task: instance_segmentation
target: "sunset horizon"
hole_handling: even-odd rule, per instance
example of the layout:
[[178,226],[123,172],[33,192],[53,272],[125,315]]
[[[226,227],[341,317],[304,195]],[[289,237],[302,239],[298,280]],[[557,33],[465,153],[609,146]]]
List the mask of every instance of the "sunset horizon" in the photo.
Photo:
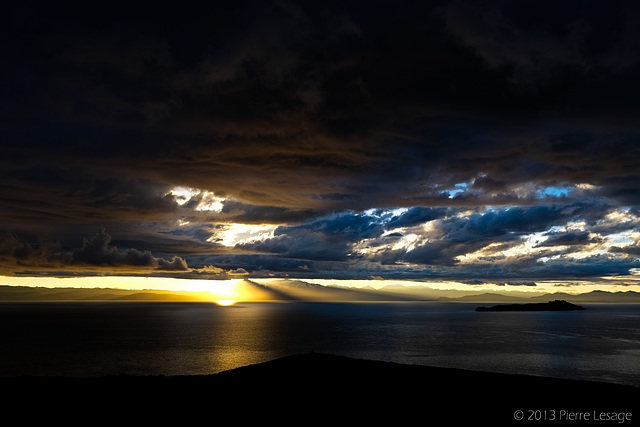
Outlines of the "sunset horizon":
[[270,278],[258,277],[248,277],[218,280],[212,279],[190,279],[175,277],[167,277],[112,275],[64,277],[19,276],[0,276],[0,286],[23,286],[32,287],[94,289],[107,288],[127,290],[150,290],[186,292],[214,292],[233,283],[245,280],[260,283],[266,283],[282,281],[297,281],[327,287],[340,287],[356,289],[376,289],[396,287],[427,288],[437,291],[442,290],[460,291],[461,295],[483,292],[490,292],[507,295],[512,294],[528,294],[535,295],[559,293],[578,294],[595,291],[616,292],[640,292],[640,284],[630,283],[628,279],[616,277],[586,280],[530,280],[526,281],[516,280],[472,281],[468,282],[452,280],[410,280],[378,279],[361,280],[353,279],[309,279],[297,277]]

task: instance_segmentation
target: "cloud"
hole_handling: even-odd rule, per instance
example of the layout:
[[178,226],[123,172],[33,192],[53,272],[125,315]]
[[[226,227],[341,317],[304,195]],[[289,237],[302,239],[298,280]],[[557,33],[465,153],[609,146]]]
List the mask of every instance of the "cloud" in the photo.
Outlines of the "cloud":
[[469,280],[462,280],[462,284],[463,283],[470,285],[482,285],[491,284],[497,286],[529,286],[533,287],[537,286],[537,283],[533,281],[524,281],[520,282],[516,281],[502,282],[490,282],[478,279],[471,279]]
[[118,268],[122,267],[147,268],[169,271],[187,271],[188,267],[186,261],[180,257],[174,256],[170,261],[163,258],[159,258],[152,255],[150,251],[143,251],[133,248],[121,249],[110,244],[111,240],[111,235],[107,233],[103,228],[90,239],[83,239],[83,243],[82,247],[74,250],[70,255],[68,263],[74,265],[82,265],[106,268]]
[[[465,1],[454,1],[446,6],[444,16],[447,28],[473,50],[490,68],[513,67],[512,82],[529,84],[531,79],[548,78],[554,67],[573,65],[585,69],[588,65],[587,60],[583,55],[587,39],[592,29],[588,22],[580,14],[570,13],[576,9],[565,7],[556,8],[555,13],[565,19],[557,22],[558,16],[551,17],[541,13],[539,3],[523,2],[516,8],[501,8],[496,4],[481,5]],[[530,21],[523,25],[519,24],[525,17]]]
[[[612,217],[616,211],[604,214],[599,205],[580,204],[571,205],[538,206],[481,210],[476,212],[448,209],[446,215],[429,210],[429,215],[421,216],[421,222],[411,209],[392,211],[373,211],[366,215],[353,213],[327,218],[296,227],[283,227],[270,238],[242,245],[243,250],[266,253],[281,259],[297,260],[298,265],[312,265],[310,272],[343,269],[342,275],[402,275],[402,269],[435,276],[448,275],[452,277],[481,276],[509,277],[515,275],[531,277],[569,274],[575,276],[586,273],[615,274],[627,273],[638,263],[635,259],[624,255],[633,253],[632,246],[627,246],[625,251],[608,242],[619,233],[618,223],[611,221],[609,229],[603,222],[603,216]],[[513,285],[533,285],[531,281],[524,280],[501,282]]]
[[111,236],[102,228],[90,239],[83,239],[83,246],[72,251],[62,251],[60,245],[54,242],[41,242],[36,246],[24,240],[13,234],[5,233],[0,243],[0,254],[4,264],[11,264],[19,268],[37,268],[54,270],[68,268],[75,270],[86,267],[90,269],[97,268],[104,272],[116,272],[120,270],[141,270],[185,271],[189,269],[185,260],[180,257],[176,256],[169,260],[153,256],[150,251],[143,251],[132,248],[122,249],[110,244]]
[[269,238],[256,242],[239,245],[241,249],[278,254],[297,259],[326,260],[341,261],[348,257],[352,245],[360,240],[378,235],[382,230],[381,224],[377,223],[374,218],[367,215],[348,212],[319,219],[305,224],[279,227],[275,230],[273,238]]
[[525,281],[527,282],[507,282],[502,285],[513,286],[536,286],[538,285],[534,282],[530,281]]
[[443,217],[451,210],[444,208],[436,208],[416,207],[412,207],[403,212],[399,215],[394,217],[384,225],[390,230],[401,227],[409,227],[420,224]]
[[[488,247],[508,249],[521,244],[523,238],[533,233],[544,231],[555,225],[562,224],[589,210],[583,206],[534,206],[526,208],[508,208],[470,213],[460,210],[420,209],[416,208],[397,211],[372,211],[367,214],[345,213],[324,218],[300,226],[279,227],[271,237],[240,245],[241,250],[267,253],[285,258],[315,262],[337,262],[346,267],[368,263],[386,267],[409,264],[419,266],[439,266],[453,269],[460,263],[459,257]],[[530,260],[527,264],[544,256],[538,253],[537,258]]]
[[[410,14],[394,5],[370,6],[366,12],[350,1],[340,7],[300,3],[272,4],[241,2],[234,6],[218,6],[212,14],[218,26],[204,25],[201,17],[191,17],[189,36],[162,24],[172,17],[162,9],[153,12],[155,20],[137,23],[143,11],[135,9],[115,27],[107,14],[99,18],[99,25],[85,26],[66,10],[60,18],[69,24],[64,31],[41,37],[30,35],[32,42],[15,61],[35,73],[45,65],[49,72],[39,88],[56,107],[50,111],[44,106],[28,116],[40,124],[12,134],[10,172],[24,173],[21,161],[46,164],[39,176],[31,176],[32,188],[53,183],[84,210],[96,203],[116,203],[113,185],[128,185],[134,177],[165,185],[181,185],[224,193],[248,206],[303,212],[450,203],[467,204],[528,202],[508,188],[533,179],[589,182],[596,170],[609,173],[606,153],[621,153],[633,143],[616,142],[618,149],[597,143],[602,132],[567,119],[546,128],[543,109],[552,102],[545,97],[563,89],[540,87],[540,97],[516,91],[501,78],[501,71],[480,66],[463,43],[491,39],[486,45],[507,55],[502,61],[536,65],[571,60],[575,48],[588,44],[572,25],[543,29],[548,18],[538,4],[522,6],[528,13],[496,5],[482,9],[463,2],[453,2],[442,8],[414,4]],[[451,200],[442,199],[440,188],[476,179],[485,182]],[[610,192],[612,196],[629,197],[634,183],[629,180]],[[585,151],[576,144],[570,154],[566,139],[581,134]],[[502,185],[500,193],[486,194],[488,180]],[[532,28],[522,28],[522,15],[533,17]],[[384,29],[376,17],[384,12],[388,18]],[[471,30],[484,37],[464,37]],[[589,13],[575,20],[589,22]],[[617,17],[614,13],[604,16],[606,22]],[[457,31],[458,39],[442,36]],[[45,141],[56,140],[54,151]],[[577,82],[592,91],[590,82]],[[621,135],[617,125],[610,135]],[[77,183],[63,179],[76,175]],[[143,192],[130,200],[143,200]],[[590,101],[578,105],[600,105]],[[58,176],[53,182],[44,176]]]
[[22,239],[16,234],[9,232],[4,232],[0,237],[0,258],[4,269],[21,268],[23,266],[32,266],[57,267],[64,263],[65,257],[59,254],[60,247],[59,243],[50,241],[29,242]]
[[547,233],[548,239],[541,243],[540,246],[554,246],[577,245],[583,245],[593,243],[600,243],[602,239],[592,236],[590,232],[583,232],[552,233]]
[[[491,69],[502,69],[509,73],[509,80],[514,84],[536,87],[559,84],[558,76],[564,73],[578,79],[599,81],[597,74],[607,72],[618,76],[637,64],[638,58],[628,40],[637,35],[637,6],[621,3],[605,11],[596,4],[585,5],[579,2],[565,2],[561,5],[551,2],[539,2],[527,1],[521,2],[515,7],[506,7],[498,1],[480,4],[462,0],[457,0],[448,3],[443,9],[443,17],[448,31],[471,49]],[[618,24],[615,29],[610,26],[614,21]]]
[[[565,274],[619,272],[635,267],[633,244],[612,235],[638,228],[635,213],[640,202],[638,99],[637,6],[620,1],[605,8],[581,2],[494,2],[482,3],[455,0],[440,2],[278,2],[242,1],[202,5],[197,14],[185,8],[128,6],[126,15],[114,8],[88,17],[71,7],[43,5],[32,10],[21,4],[8,5],[0,44],[6,54],[0,103],[1,148],[0,224],[4,270],[37,268],[151,269],[155,272],[229,275],[244,270],[250,273],[385,276],[466,275],[477,268],[485,274]],[[261,225],[271,232],[242,240],[223,233]],[[105,231],[81,241],[100,227],[118,232],[113,242]]]

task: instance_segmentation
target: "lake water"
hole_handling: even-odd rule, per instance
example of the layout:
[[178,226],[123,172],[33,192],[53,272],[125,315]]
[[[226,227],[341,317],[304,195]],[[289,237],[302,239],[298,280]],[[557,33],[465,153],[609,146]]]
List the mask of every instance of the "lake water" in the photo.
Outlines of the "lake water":
[[206,303],[70,302],[0,302],[0,376],[41,375],[99,376],[111,374],[164,375],[210,374],[288,355],[315,351],[354,357],[414,364],[614,382],[640,386],[640,305],[583,304],[588,310],[567,312],[474,312],[476,304],[420,302],[365,303],[241,303],[226,307]]

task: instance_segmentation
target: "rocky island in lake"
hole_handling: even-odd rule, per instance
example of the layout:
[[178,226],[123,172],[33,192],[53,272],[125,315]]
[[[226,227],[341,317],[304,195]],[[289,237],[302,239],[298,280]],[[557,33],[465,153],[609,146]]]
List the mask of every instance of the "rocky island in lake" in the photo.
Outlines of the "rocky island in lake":
[[580,310],[584,310],[584,307],[573,304],[563,300],[556,300],[543,303],[536,303],[514,304],[498,305],[491,307],[477,307],[475,311],[561,311]]

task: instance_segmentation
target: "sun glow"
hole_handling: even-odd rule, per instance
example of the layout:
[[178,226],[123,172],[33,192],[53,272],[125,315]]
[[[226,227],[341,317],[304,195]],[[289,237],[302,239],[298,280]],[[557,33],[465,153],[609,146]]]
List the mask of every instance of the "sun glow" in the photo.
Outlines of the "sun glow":
[[230,306],[235,304],[236,302],[236,300],[230,299],[219,299],[221,300],[216,300],[215,303],[221,306]]
[[[246,280],[242,279],[233,280],[218,281],[210,285],[208,291],[211,297],[211,300],[220,305],[229,306],[241,301],[252,301],[265,299],[265,295],[261,291]],[[207,282],[207,280],[202,280],[202,282]]]

